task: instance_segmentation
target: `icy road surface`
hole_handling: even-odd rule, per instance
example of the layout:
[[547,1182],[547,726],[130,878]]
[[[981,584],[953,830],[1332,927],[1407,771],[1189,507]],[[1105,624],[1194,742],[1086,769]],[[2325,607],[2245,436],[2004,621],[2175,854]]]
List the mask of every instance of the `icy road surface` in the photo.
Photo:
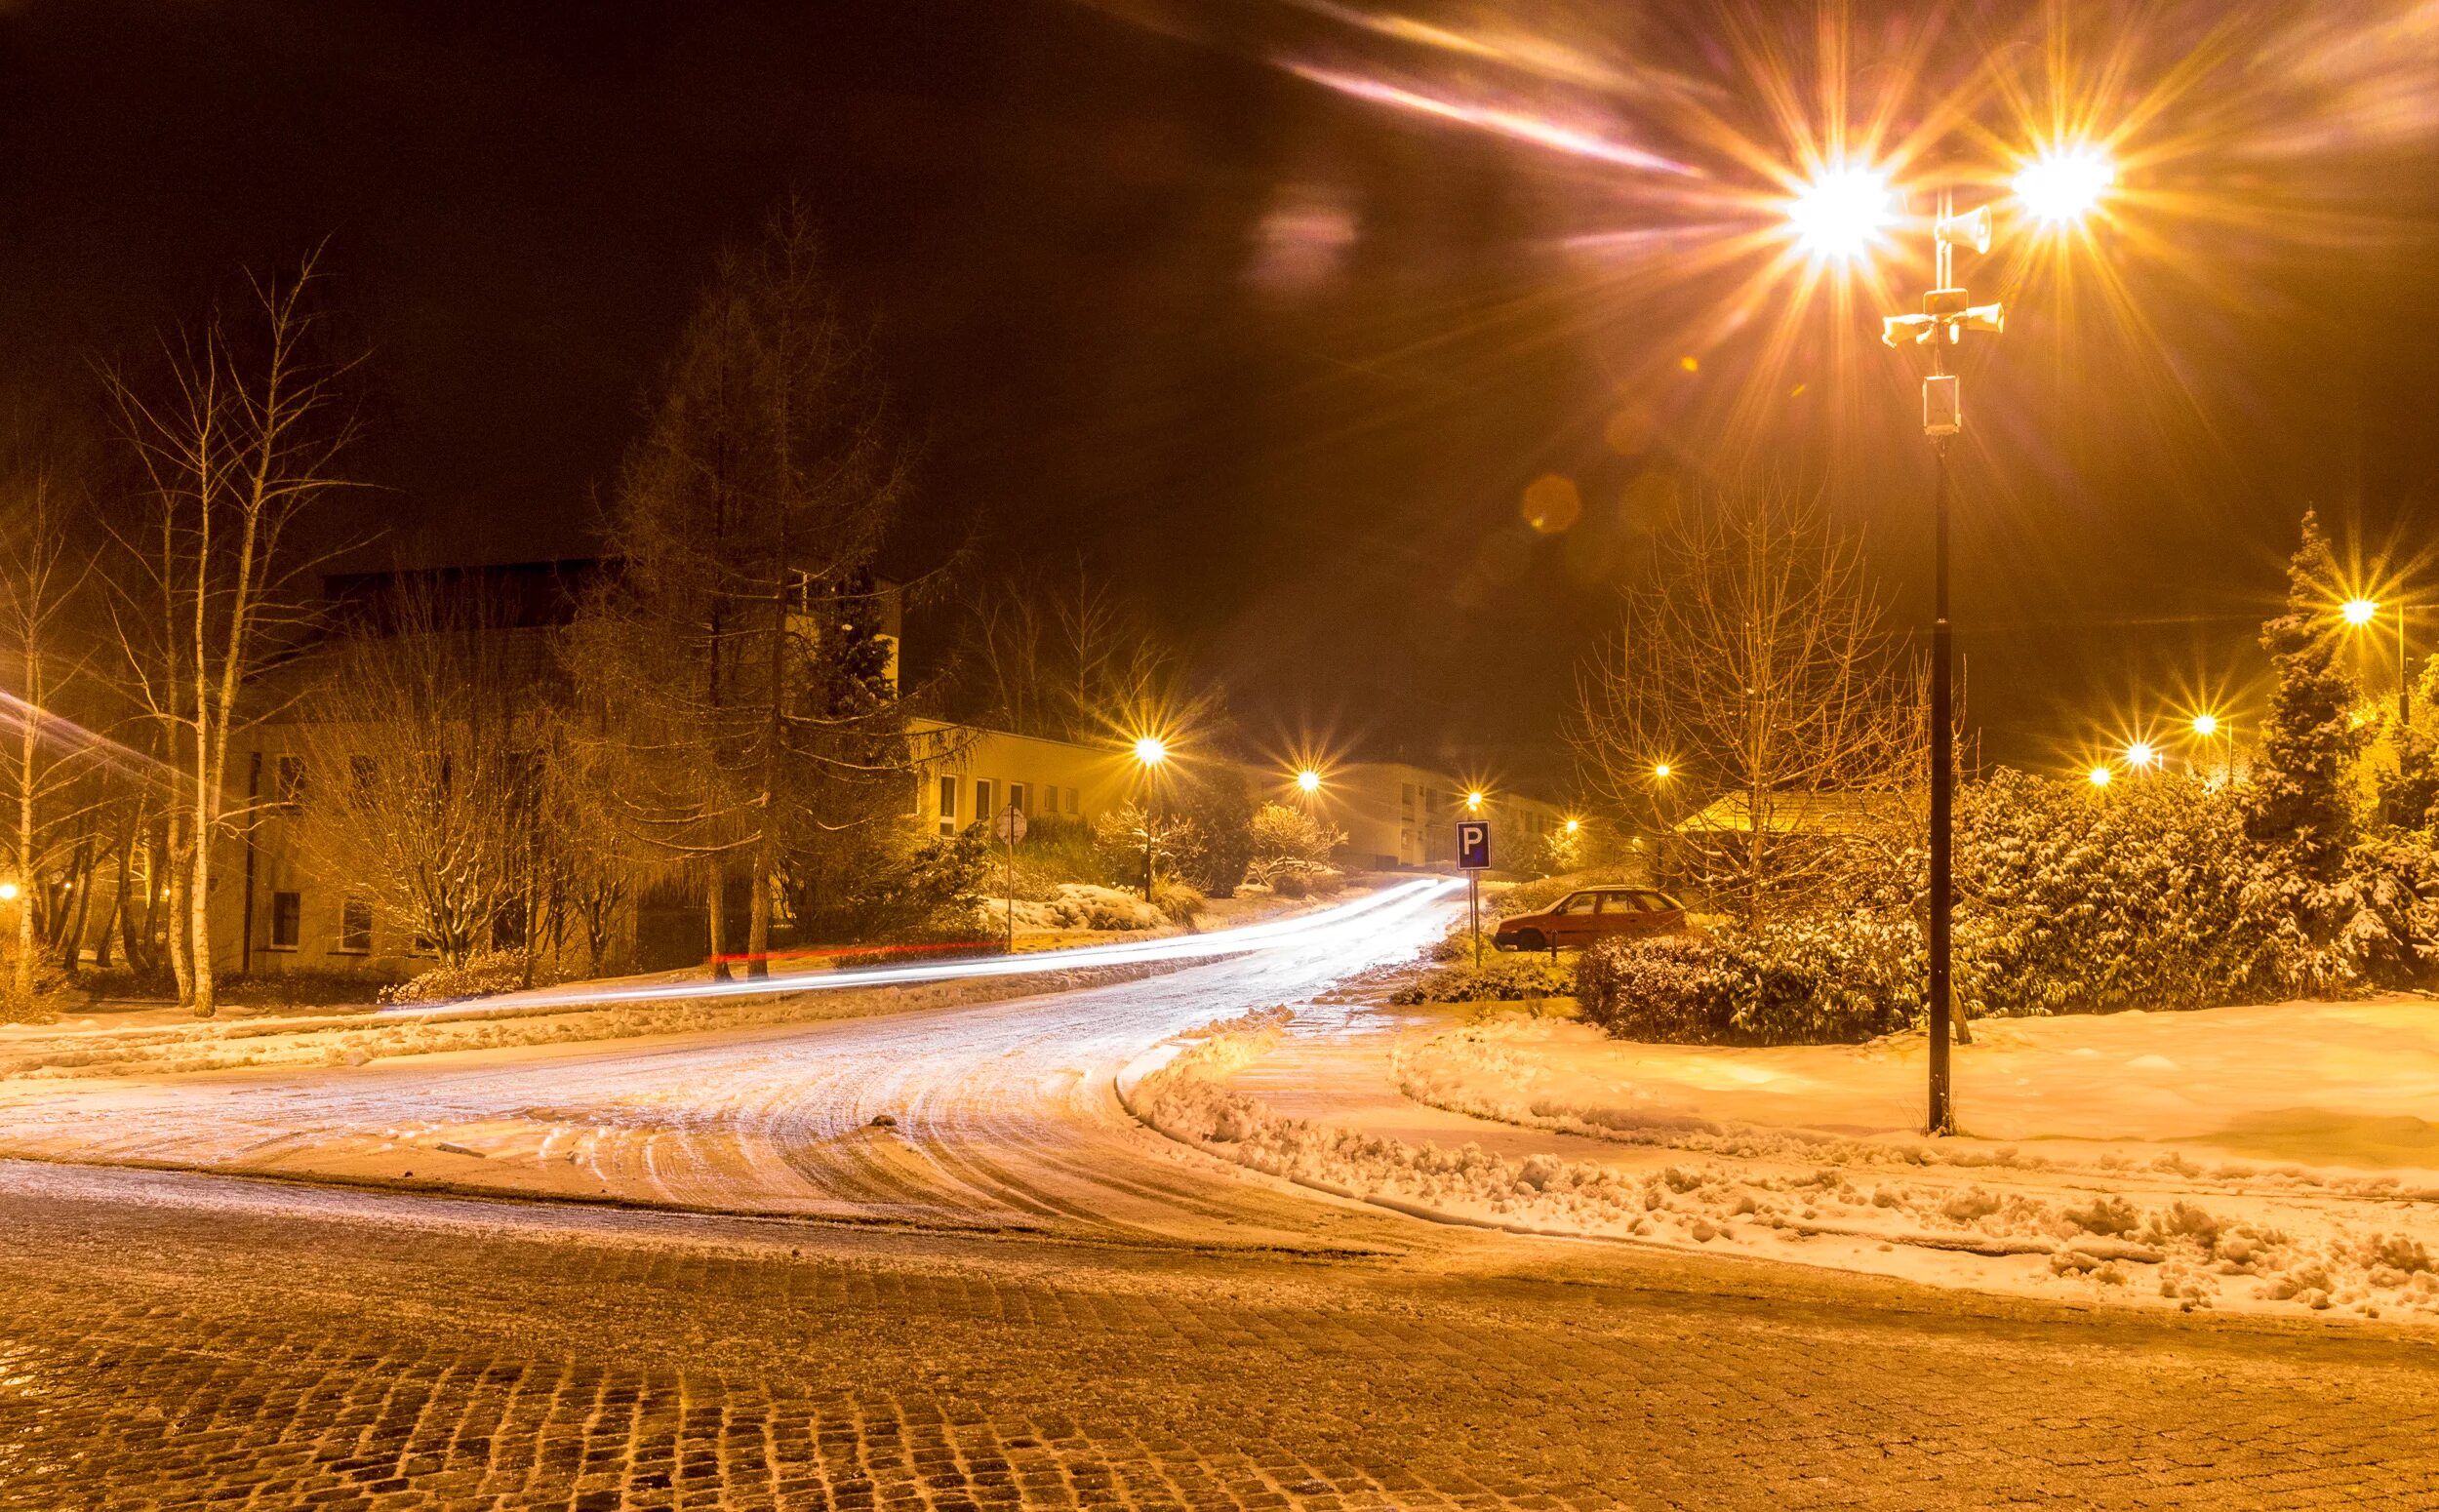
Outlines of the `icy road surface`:
[[[1222,956],[1211,964],[1115,986],[895,1015],[601,1045],[477,1051],[301,1071],[207,1073],[91,1084],[21,1084],[0,1102],[0,1154],[205,1169],[948,1226],[1307,1246],[1380,1227],[1223,1171],[1139,1127],[1116,1102],[1111,1076],[1127,1060],[1181,1029],[1275,1004],[1295,1003],[1306,1024],[1333,1012],[1309,1000],[1348,975],[1411,953],[1446,927],[1454,883],[1422,879],[1316,914],[1227,932],[1093,949],[1117,960],[1186,950]],[[960,962],[854,974],[862,979],[941,979],[1010,963]]]

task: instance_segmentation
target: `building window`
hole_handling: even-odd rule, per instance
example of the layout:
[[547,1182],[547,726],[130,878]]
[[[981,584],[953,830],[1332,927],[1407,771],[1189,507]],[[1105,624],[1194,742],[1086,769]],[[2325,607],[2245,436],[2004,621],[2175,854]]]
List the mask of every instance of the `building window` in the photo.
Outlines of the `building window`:
[[269,948],[293,950],[299,946],[300,935],[301,895],[299,892],[274,892],[271,896]]
[[301,805],[304,796],[305,780],[304,764],[301,756],[282,755],[276,758],[274,780],[274,799],[283,807],[294,809]]
[[943,835],[953,835],[956,831],[956,812],[958,781],[954,776],[943,776],[938,779],[938,792],[940,832]]
[[977,779],[975,783],[975,815],[978,821],[989,822],[994,814],[994,783],[988,779]]
[[1080,816],[1080,796],[1078,790],[1074,788],[1067,788],[1064,795],[1065,813],[1070,816]]
[[1012,782],[1009,786],[1009,805],[1020,813],[1029,812],[1027,801],[1028,794],[1026,783]]
[[344,953],[369,954],[373,947],[373,911],[369,902],[359,899],[348,899],[342,904],[341,921],[338,949]]

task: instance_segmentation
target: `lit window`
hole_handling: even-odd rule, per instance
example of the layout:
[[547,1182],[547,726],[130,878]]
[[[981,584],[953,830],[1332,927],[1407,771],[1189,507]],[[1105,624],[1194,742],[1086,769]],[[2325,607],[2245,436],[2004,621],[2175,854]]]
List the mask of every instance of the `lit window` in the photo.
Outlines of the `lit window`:
[[297,892],[273,892],[271,898],[269,946],[275,949],[294,949],[298,947],[300,937],[301,895]]

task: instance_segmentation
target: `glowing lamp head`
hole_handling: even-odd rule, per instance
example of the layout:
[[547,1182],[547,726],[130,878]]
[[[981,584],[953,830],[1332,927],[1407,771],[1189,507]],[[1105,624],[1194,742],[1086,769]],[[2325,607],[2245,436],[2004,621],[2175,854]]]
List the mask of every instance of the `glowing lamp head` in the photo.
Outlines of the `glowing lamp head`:
[[2194,717],[2191,723],[2191,729],[2196,736],[2207,737],[2214,736],[2219,728],[2219,721],[2212,714],[2204,713]]
[[2376,617],[2379,607],[2377,602],[2366,598],[2355,598],[2345,603],[2340,610],[2346,623],[2353,626],[2361,626],[2370,623]]
[[1469,812],[1479,812],[1485,801],[1485,794],[1479,790],[1471,790],[1465,796],[1465,806]]
[[1134,741],[1133,752],[1139,762],[1147,767],[1157,767],[1166,761],[1168,751],[1165,741],[1156,736],[1146,735]]
[[1577,818],[1570,817],[1564,821],[1564,832],[1569,835],[1574,835],[1579,832],[1582,822]]
[[19,885],[14,882],[0,883],[0,902],[15,901],[20,895]]
[[1654,777],[1664,780],[1668,778],[1671,775],[1672,770],[1670,765],[1665,762],[1656,763],[1653,769]]
[[2093,767],[2087,775],[2089,782],[2096,787],[2105,787],[2111,782],[2113,774],[2108,767],[2102,765]]
[[2126,747],[2125,756],[2128,766],[2138,769],[2145,769],[2155,764],[2158,759],[2157,751],[2149,742],[2137,740]]
[[2048,149],[2024,165],[2012,181],[2019,201],[2035,219],[2050,226],[2068,226],[2091,215],[2114,185],[2116,169],[2104,151],[2087,143]]
[[1787,205],[1788,220],[1798,245],[1816,258],[1849,262],[1863,256],[1878,242],[1884,229],[1896,219],[1895,199],[1885,173],[1864,165],[1840,164],[1823,166]]
[[1299,790],[1307,795],[1317,793],[1322,784],[1322,777],[1316,770],[1305,769],[1297,773],[1296,783]]

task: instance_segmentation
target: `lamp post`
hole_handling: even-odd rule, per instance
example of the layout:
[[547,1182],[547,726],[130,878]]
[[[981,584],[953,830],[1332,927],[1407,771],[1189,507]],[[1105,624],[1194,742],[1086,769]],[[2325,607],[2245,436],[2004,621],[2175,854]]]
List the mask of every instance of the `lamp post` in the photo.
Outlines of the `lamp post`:
[[2004,312],[1997,302],[1976,306],[1954,277],[1954,250],[1961,243],[1986,254],[1992,239],[1992,215],[1986,204],[1960,218],[1954,213],[1952,190],[1942,187],[1934,227],[1936,286],[1925,293],[1922,313],[1883,318],[1883,341],[1894,348],[1906,338],[1929,348],[1931,373],[1923,379],[1923,425],[1935,457],[1933,499],[1935,571],[1930,749],[1929,1095],[1926,1128],[1933,1135],[1954,1134],[1950,1050],[1952,1011],[1952,827],[1953,782],[1952,639],[1949,612],[1949,441],[1963,428],[1959,378],[1947,371],[1947,350],[1969,331],[1998,334],[2004,330]]
[[1145,735],[1135,740],[1133,748],[1135,758],[1143,770],[1144,788],[1143,819],[1145,852],[1144,899],[1147,904],[1154,903],[1156,818],[1154,809],[1158,774],[1168,755],[1166,742],[1155,736]]
[[[2401,601],[2396,608],[2397,629],[2397,650],[2400,683],[2398,713],[2400,729],[2410,728],[2411,708],[2411,683],[2405,607]],[[2357,597],[2341,605],[2341,617],[2349,626],[2360,628],[2371,625],[2376,619],[2381,606],[2371,598]]]

